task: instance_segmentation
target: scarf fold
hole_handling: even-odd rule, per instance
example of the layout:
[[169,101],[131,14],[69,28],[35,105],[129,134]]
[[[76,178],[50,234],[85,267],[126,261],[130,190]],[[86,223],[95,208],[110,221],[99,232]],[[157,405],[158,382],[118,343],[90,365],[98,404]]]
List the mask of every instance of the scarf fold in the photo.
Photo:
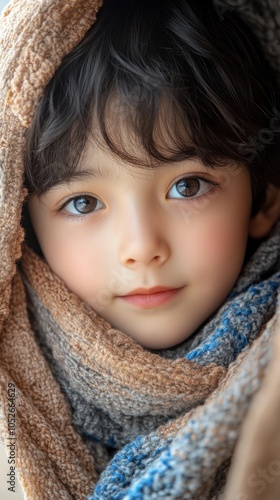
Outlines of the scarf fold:
[[167,360],[145,349],[122,332],[115,329],[70,291],[62,281],[50,270],[49,266],[27,246],[22,259],[23,280],[27,290],[31,324],[55,377],[59,382],[71,405],[75,424],[79,431],[92,436],[107,445],[119,448],[141,433],[149,432],[170,419],[178,416],[187,410],[204,401],[217,385],[219,380],[224,373],[224,369],[213,364],[201,367],[185,359]]
[[[167,357],[142,347],[124,333],[114,328],[67,288],[65,284],[33,250],[25,246],[19,268],[27,295],[29,320],[39,348],[42,352],[71,409],[73,425],[81,436],[94,457],[96,471],[102,471],[111,457],[115,455],[112,465],[106,468],[92,498],[154,498],[160,497],[160,491],[169,491],[153,474],[174,475],[174,481],[180,463],[184,471],[189,470],[195,453],[196,472],[179,484],[183,491],[192,490],[194,480],[200,487],[211,489],[211,479],[231,456],[238,434],[238,430],[250,400],[258,387],[270,355],[268,337],[273,335],[269,326],[257,341],[256,347],[248,350],[275,312],[280,282],[280,223],[278,223],[267,240],[263,242],[244,267],[234,288],[221,308],[186,342],[170,350]],[[250,352],[249,361],[243,362],[241,373],[238,369],[242,357]],[[209,440],[212,432],[219,430],[219,442]],[[175,498],[170,482],[170,494],[163,498]],[[183,498],[198,498],[193,492]],[[231,405],[230,418],[224,418]],[[213,458],[211,468],[208,462],[212,452]],[[143,496],[137,497],[139,487]],[[147,484],[153,484],[152,489],[147,489]],[[127,471],[130,463],[131,477]],[[117,473],[118,481],[113,480]],[[209,472],[205,475],[205,466]]]
[[[27,128],[31,125],[36,107],[47,85],[66,54],[77,45],[94,22],[103,0],[12,0],[1,14],[0,31],[1,62],[0,69],[0,244],[1,254],[0,277],[0,429],[5,446],[10,436],[8,388],[14,388],[15,414],[16,470],[27,500],[85,500],[91,494],[94,499],[163,499],[217,500],[224,487],[241,424],[255,394],[263,383],[273,352],[273,340],[279,326],[279,225],[246,264],[233,291],[222,306],[190,339],[175,348],[154,352],[142,348],[123,333],[114,329],[68,290],[42,259],[23,244],[25,235],[21,222],[22,205],[28,194],[23,187],[24,155]],[[233,10],[245,20],[258,38],[280,84],[279,0],[213,0],[222,23],[226,10]],[[230,491],[224,500],[232,500]]]

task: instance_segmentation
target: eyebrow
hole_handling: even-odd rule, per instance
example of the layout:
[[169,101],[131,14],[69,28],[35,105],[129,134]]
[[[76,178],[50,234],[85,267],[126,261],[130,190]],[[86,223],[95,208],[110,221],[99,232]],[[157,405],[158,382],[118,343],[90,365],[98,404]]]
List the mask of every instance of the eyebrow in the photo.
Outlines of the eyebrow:
[[[97,167],[89,169],[85,168],[85,167],[78,170],[72,173],[68,176],[57,182],[52,186],[48,188],[46,192],[42,195],[55,191],[55,190],[72,183],[76,181],[95,179],[102,179],[111,180],[111,181],[116,179],[116,172],[112,169],[107,168],[103,166],[101,169],[99,165]],[[143,169],[144,171],[144,166]]]
[[113,177],[113,171],[102,167],[102,171],[99,167],[94,169],[88,169],[84,168],[74,172],[66,178],[56,183],[48,189],[48,192],[52,191],[59,188],[72,183],[76,181],[84,180],[88,180],[92,178],[99,179],[109,179]]
[[[109,169],[103,166],[101,168],[97,164],[97,167],[89,169],[85,168],[85,167],[73,172],[67,177],[57,182],[52,186],[47,189],[47,190],[42,196],[48,192],[52,192],[62,187],[72,183],[76,181],[77,182],[82,180],[99,179],[113,180],[115,177],[115,173],[113,169]],[[184,160],[196,160],[200,157],[194,152],[193,154],[189,154]],[[166,167],[170,167],[170,164],[167,164],[160,167],[154,167],[156,169]],[[151,166],[149,169],[154,169]],[[180,160],[178,162],[180,165]]]
[[95,178],[101,178],[110,177],[112,173],[113,172],[108,169],[104,168],[101,170],[100,168],[94,169],[89,170],[84,168],[84,169],[73,172],[70,177],[66,178],[68,179],[62,182],[66,182],[64,183],[71,182],[78,180],[87,179],[92,177]]

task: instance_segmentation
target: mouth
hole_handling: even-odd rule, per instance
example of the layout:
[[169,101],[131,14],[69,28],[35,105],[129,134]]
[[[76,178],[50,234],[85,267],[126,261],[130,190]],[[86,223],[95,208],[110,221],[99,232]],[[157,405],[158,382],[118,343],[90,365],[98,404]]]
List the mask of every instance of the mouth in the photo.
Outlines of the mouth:
[[184,287],[177,288],[159,287],[161,286],[148,289],[138,288],[128,294],[124,296],[117,297],[131,304],[141,308],[151,308],[159,306],[165,304],[169,302],[177,296]]

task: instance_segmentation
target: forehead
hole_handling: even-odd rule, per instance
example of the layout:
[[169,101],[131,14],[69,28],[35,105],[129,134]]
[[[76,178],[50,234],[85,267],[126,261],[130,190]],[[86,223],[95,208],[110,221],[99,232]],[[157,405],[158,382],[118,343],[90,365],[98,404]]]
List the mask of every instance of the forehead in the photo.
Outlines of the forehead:
[[[88,145],[79,169],[72,174],[70,178],[55,185],[46,192],[44,196],[62,190],[63,193],[66,187],[70,192],[73,188],[82,189],[86,189],[90,185],[96,185],[101,186],[100,182],[120,187],[131,186],[131,181],[138,185],[142,184],[150,189],[152,185],[162,186],[178,177],[183,175],[202,176],[205,174],[212,179],[224,184],[229,182],[230,177],[234,178],[238,177],[235,182],[243,183],[244,179],[244,175],[238,175],[244,171],[245,166],[226,166],[214,169],[203,165],[199,159],[187,159],[186,161],[171,163],[173,164],[166,163],[152,168],[135,166],[114,157],[110,150],[99,148],[93,141],[92,148]],[[163,180],[165,184],[161,184]]]
[[[125,160],[129,163],[129,157],[134,159],[133,164],[151,167],[160,166],[162,162],[147,152],[154,149],[166,158],[171,156],[178,151],[178,144],[193,146],[190,128],[177,103],[170,98],[164,97],[159,98],[159,105],[156,114],[147,116],[146,123],[142,124],[143,117],[140,107],[139,102],[133,107],[131,104],[123,103],[119,97],[112,93],[107,100],[104,116],[104,126],[107,136],[116,148],[116,156],[120,157],[119,152],[123,152]],[[105,141],[100,129],[100,121],[94,111],[92,119],[91,130],[89,140],[95,142],[103,149],[107,152],[109,148]]]

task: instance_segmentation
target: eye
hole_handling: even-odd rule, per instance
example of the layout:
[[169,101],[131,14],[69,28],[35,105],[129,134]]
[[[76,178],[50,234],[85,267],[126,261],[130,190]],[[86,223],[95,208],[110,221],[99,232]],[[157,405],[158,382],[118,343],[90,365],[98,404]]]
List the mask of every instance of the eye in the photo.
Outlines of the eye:
[[208,186],[215,186],[216,183],[196,177],[186,177],[181,179],[175,183],[169,191],[168,198],[181,198],[185,199],[192,198],[198,198],[202,196],[212,188]]
[[[87,195],[83,195],[81,196],[77,196],[69,200],[64,204],[62,208],[65,212],[74,216],[79,214],[80,215],[86,215],[95,211],[105,206],[101,201],[94,197]],[[101,207],[98,205],[101,204]]]

